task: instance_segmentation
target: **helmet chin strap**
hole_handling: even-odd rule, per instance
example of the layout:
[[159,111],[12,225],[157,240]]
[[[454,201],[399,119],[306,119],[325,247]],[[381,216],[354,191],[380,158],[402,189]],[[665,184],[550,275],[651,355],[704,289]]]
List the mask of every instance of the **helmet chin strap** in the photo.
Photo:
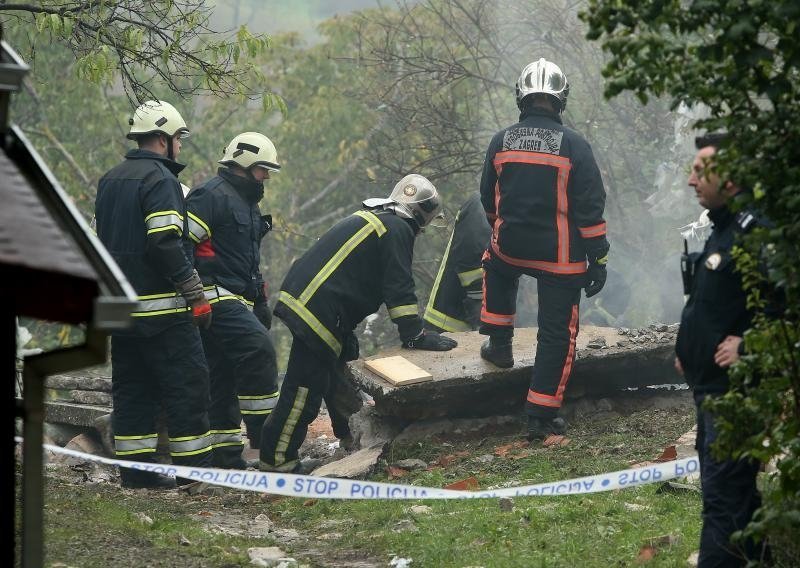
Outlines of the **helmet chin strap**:
[[165,135],[165,137],[167,145],[167,158],[173,161],[175,160],[173,146],[173,136]]

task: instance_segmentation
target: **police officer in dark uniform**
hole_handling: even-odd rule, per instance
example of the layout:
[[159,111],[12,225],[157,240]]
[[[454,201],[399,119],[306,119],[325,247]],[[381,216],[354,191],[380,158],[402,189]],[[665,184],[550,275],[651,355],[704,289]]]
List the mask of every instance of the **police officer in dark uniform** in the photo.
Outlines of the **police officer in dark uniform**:
[[710,448],[717,436],[714,415],[701,407],[705,398],[723,395],[729,388],[728,367],[737,361],[744,348],[742,337],[751,324],[752,316],[746,305],[746,295],[731,252],[738,236],[751,230],[759,223],[755,215],[746,210],[734,214],[728,206],[742,190],[730,181],[723,183],[713,169],[714,155],[724,140],[724,135],[715,134],[696,138],[697,151],[688,183],[695,191],[700,205],[708,209],[713,228],[702,252],[689,254],[683,260],[684,285],[688,298],[683,310],[676,345],[676,366],[694,392],[698,421],[696,445],[700,462],[703,503],[703,523],[698,564],[699,568],[742,566],[756,557],[752,541],[737,549],[730,541],[731,533],[745,528],[761,501],[756,485],[758,462],[745,459],[715,459]]
[[[390,317],[397,326],[404,347],[440,351],[450,350],[457,345],[455,341],[431,331],[424,331],[418,312],[412,268],[414,238],[423,228],[441,216],[441,205],[438,193],[432,183],[421,175],[411,174],[399,180],[388,199],[368,199],[363,208],[336,224],[293,264],[282,285],[274,312],[292,332],[293,341],[278,404],[264,426],[260,457],[260,469],[272,471],[299,471],[298,450],[327,393],[338,361],[358,359],[358,342],[353,332],[357,324],[385,303]],[[340,438],[348,433],[334,432]]]
[[502,368],[514,365],[512,345],[519,277],[524,274],[537,278],[538,304],[538,328],[536,356],[526,404],[529,440],[537,440],[566,431],[564,420],[557,416],[571,374],[579,325],[580,289],[585,286],[587,298],[596,294],[604,287],[609,246],[604,218],[605,190],[590,145],[580,134],[562,125],[561,115],[566,105],[569,86],[566,77],[556,64],[540,58],[524,68],[517,82],[517,103],[521,113],[519,122],[497,133],[491,141],[486,155],[480,189],[482,203],[493,229],[489,248],[484,258],[484,304],[482,309],[480,333],[490,336],[481,349],[481,357]]
[[[162,101],[148,101],[137,108],[130,122],[131,128],[127,137],[137,141],[139,148],[128,152],[123,162],[105,174],[99,181],[95,215],[97,234],[138,293],[139,304],[131,328],[113,332],[111,354],[113,370],[112,389],[114,411],[112,417],[116,457],[138,461],[154,461],[158,436],[156,420],[163,404],[168,426],[170,454],[174,464],[192,466],[211,466],[211,442],[207,412],[209,391],[208,371],[199,334],[194,324],[207,325],[211,316],[210,306],[204,296],[201,280],[192,265],[186,213],[181,187],[176,176],[185,167],[175,161],[181,146],[180,139],[189,134],[185,122],[174,107]],[[149,472],[121,467],[121,484],[126,487],[174,487],[174,480]]]
[[205,286],[206,296],[215,307],[212,325],[201,333],[211,375],[211,403],[209,414],[214,447],[214,466],[226,468],[245,468],[241,424],[243,418],[251,448],[259,448],[263,423],[278,401],[276,353],[267,332],[271,325],[271,312],[267,304],[267,295],[259,267],[261,240],[271,228],[271,216],[261,214],[259,204],[264,194],[264,181],[280,170],[275,147],[268,137],[256,132],[245,132],[235,137],[225,148],[217,175],[189,193],[187,200],[190,236],[195,243],[195,264]]
[[456,332],[474,330],[479,326],[482,301],[482,284],[483,270],[481,266],[482,256],[488,245],[491,229],[486,219],[479,193],[474,193],[461,207],[455,217],[454,228],[444,253],[423,317],[426,328],[441,332]]

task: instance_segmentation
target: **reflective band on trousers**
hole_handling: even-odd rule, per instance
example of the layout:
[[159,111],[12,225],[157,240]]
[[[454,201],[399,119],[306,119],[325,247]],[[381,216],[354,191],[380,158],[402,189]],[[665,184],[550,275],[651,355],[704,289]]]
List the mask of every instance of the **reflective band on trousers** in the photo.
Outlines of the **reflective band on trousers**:
[[170,454],[173,456],[183,456],[194,455],[206,452],[211,451],[212,447],[212,439],[210,431],[198,436],[186,436],[174,438],[170,438]]
[[213,448],[219,447],[237,445],[243,445],[241,433],[241,429],[232,429],[230,430],[211,430],[211,439]]
[[177,231],[179,235],[183,235],[183,217],[179,212],[172,210],[167,211],[161,211],[155,212],[145,217],[145,224],[148,230],[147,234],[158,232],[171,229]]
[[114,436],[115,455],[129,455],[145,453],[152,453],[156,451],[158,436],[157,432],[150,434],[138,436]]
[[238,396],[240,409],[242,414],[269,414],[275,407],[277,403],[279,392],[277,392],[267,395],[256,395],[252,396],[242,395]]
[[285,453],[290,442],[291,437],[294,432],[296,425],[303,410],[309,393],[309,389],[304,387],[298,387],[292,406],[280,435],[276,446],[275,455],[274,466],[279,466],[283,464],[285,460]]
[[389,317],[394,320],[401,317],[413,315],[418,315],[418,309],[416,304],[407,304],[409,305],[404,305],[392,307],[388,309]]
[[476,268],[468,271],[457,273],[457,275],[463,288],[468,286],[477,280],[481,279],[483,275],[483,268]]

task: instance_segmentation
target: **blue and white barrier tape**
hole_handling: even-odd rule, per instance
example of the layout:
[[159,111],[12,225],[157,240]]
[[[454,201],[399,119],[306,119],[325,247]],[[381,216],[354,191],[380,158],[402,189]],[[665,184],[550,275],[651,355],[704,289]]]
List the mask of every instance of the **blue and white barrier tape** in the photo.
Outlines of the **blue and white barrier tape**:
[[128,461],[106,458],[44,443],[44,448],[55,453],[106,464],[152,471],[170,476],[177,476],[224,487],[294,497],[344,499],[453,499],[586,494],[640,486],[682,477],[699,472],[699,462],[696,456],[642,467],[560,481],[515,487],[478,491],[463,491],[399,484],[282,473],[202,468]]

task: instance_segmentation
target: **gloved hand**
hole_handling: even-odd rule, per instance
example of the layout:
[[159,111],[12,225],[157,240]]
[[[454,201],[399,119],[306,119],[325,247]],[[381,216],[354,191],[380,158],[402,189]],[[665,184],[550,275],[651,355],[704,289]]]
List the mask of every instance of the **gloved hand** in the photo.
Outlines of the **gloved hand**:
[[271,329],[272,321],[272,312],[265,298],[263,297],[258,297],[254,303],[253,312],[254,316],[262,323],[267,330]]
[[356,360],[360,357],[360,352],[358,339],[354,333],[352,332],[345,336],[342,346],[342,350],[340,356],[340,361],[347,362]]
[[418,336],[403,343],[403,348],[437,351],[447,351],[452,349],[458,345],[456,341],[450,338],[443,336],[436,332],[432,331],[422,331]]
[[607,272],[605,263],[594,262],[589,264],[587,272],[587,284],[585,288],[586,297],[589,298],[600,292],[604,286],[607,278]]
[[177,290],[192,309],[193,321],[197,326],[206,329],[210,328],[212,315],[211,307],[204,294],[202,282],[196,270],[193,270],[191,275],[186,279],[175,284]]

